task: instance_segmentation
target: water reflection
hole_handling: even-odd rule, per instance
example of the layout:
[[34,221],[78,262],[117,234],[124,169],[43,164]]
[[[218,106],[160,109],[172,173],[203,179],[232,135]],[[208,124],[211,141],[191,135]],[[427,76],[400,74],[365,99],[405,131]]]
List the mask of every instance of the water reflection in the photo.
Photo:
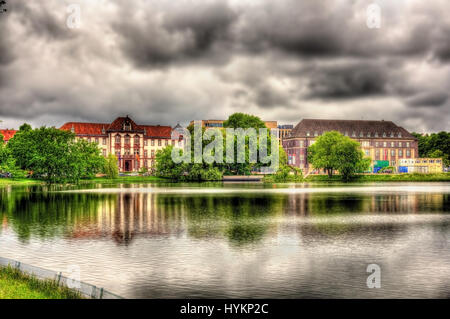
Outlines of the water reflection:
[[353,231],[360,231],[356,223],[336,223],[328,219],[326,223],[317,222],[321,217],[369,215],[438,213],[447,212],[450,205],[450,195],[446,193],[369,194],[335,193],[251,194],[221,194],[177,195],[147,192],[93,193],[66,193],[42,191],[41,187],[14,188],[0,188],[0,215],[3,229],[10,227],[24,243],[33,236],[39,238],[102,239],[110,239],[121,245],[129,245],[135,238],[146,237],[188,236],[196,239],[225,238],[232,244],[243,245],[260,241],[267,235],[274,234],[283,222],[283,218],[294,217],[304,217],[300,221],[305,222],[314,217],[315,224],[299,224],[303,234],[316,230],[320,233],[332,234]]

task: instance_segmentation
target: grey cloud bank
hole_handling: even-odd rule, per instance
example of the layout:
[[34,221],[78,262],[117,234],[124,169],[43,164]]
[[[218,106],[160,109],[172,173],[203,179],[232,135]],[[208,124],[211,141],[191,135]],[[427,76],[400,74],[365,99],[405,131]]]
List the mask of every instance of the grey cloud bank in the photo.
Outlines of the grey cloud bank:
[[109,121],[119,115],[129,114],[143,122],[167,124],[186,123],[193,119],[210,118],[225,118],[233,112],[244,111],[253,113],[264,119],[294,124],[303,118],[389,119],[411,131],[429,131],[448,130],[450,103],[448,98],[450,66],[450,22],[446,15],[450,8],[449,1],[377,1],[381,8],[381,29],[369,29],[366,25],[366,8],[373,1],[199,1],[131,1],[81,0],[81,27],[69,29],[66,24],[70,1],[50,0],[42,2],[15,0],[7,2],[8,12],[0,15],[0,116],[2,128],[16,126],[25,121],[38,125],[60,125],[67,121]]

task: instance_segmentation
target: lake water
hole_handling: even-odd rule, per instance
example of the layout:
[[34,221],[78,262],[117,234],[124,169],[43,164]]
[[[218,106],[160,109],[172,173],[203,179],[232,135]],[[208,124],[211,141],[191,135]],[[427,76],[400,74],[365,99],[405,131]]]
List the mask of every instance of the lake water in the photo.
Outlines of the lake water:
[[[6,187],[0,189],[0,256],[65,273],[74,265],[80,268],[82,280],[128,298],[404,298],[450,298],[450,183],[410,183],[338,185],[230,183],[182,184],[161,184],[91,185],[86,188]],[[381,270],[381,288],[367,288],[368,264],[378,264]]]

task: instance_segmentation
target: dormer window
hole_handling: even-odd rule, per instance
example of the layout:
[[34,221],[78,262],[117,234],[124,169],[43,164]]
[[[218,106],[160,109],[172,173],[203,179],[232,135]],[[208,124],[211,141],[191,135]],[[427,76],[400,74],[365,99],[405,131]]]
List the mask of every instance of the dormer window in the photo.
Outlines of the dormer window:
[[392,132],[391,131],[390,137],[393,138],[394,137],[394,133]]
[[102,127],[102,134],[105,134],[106,132],[104,127]]
[[119,144],[121,143],[121,139],[120,135],[117,135],[115,138],[115,142]]
[[386,133],[384,131],[383,133],[383,137],[386,137]]
[[360,132],[360,135],[358,136],[363,137],[363,132]]
[[348,132],[347,131],[343,134],[346,136],[348,136]]
[[369,131],[367,134],[367,137],[371,137],[371,133]]
[[123,126],[123,130],[127,131],[131,131],[131,123],[129,122],[125,122]]
[[402,136],[400,132],[398,134],[399,139],[400,138],[402,137]]
[[317,135],[318,137],[318,132],[316,130],[314,133],[315,138]]
[[306,133],[306,136],[310,136],[310,132],[308,130]]
[[375,133],[375,137],[378,137],[378,133],[376,131]]
[[352,133],[352,137],[356,137],[356,132],[354,130]]

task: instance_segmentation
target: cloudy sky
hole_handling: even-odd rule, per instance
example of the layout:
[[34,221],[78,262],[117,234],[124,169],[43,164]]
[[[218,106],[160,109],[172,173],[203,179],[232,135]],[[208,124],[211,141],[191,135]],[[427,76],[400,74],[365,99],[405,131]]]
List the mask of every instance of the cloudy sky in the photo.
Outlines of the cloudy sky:
[[[17,127],[25,121],[34,125],[60,126],[67,121],[111,122],[115,117],[128,114],[139,123],[176,125],[177,121],[184,125],[193,119],[224,119],[231,113],[240,111],[255,114],[266,120],[277,120],[282,124],[295,124],[303,118],[372,119],[391,120],[411,131],[428,131],[450,130],[450,14],[450,1],[378,0],[357,1],[279,0],[163,0],[45,0],[41,1],[7,0],[7,13],[0,13],[0,112],[1,128]],[[367,7],[376,2],[381,10],[380,28],[368,28]],[[80,20],[76,15],[72,2],[80,5]]]

